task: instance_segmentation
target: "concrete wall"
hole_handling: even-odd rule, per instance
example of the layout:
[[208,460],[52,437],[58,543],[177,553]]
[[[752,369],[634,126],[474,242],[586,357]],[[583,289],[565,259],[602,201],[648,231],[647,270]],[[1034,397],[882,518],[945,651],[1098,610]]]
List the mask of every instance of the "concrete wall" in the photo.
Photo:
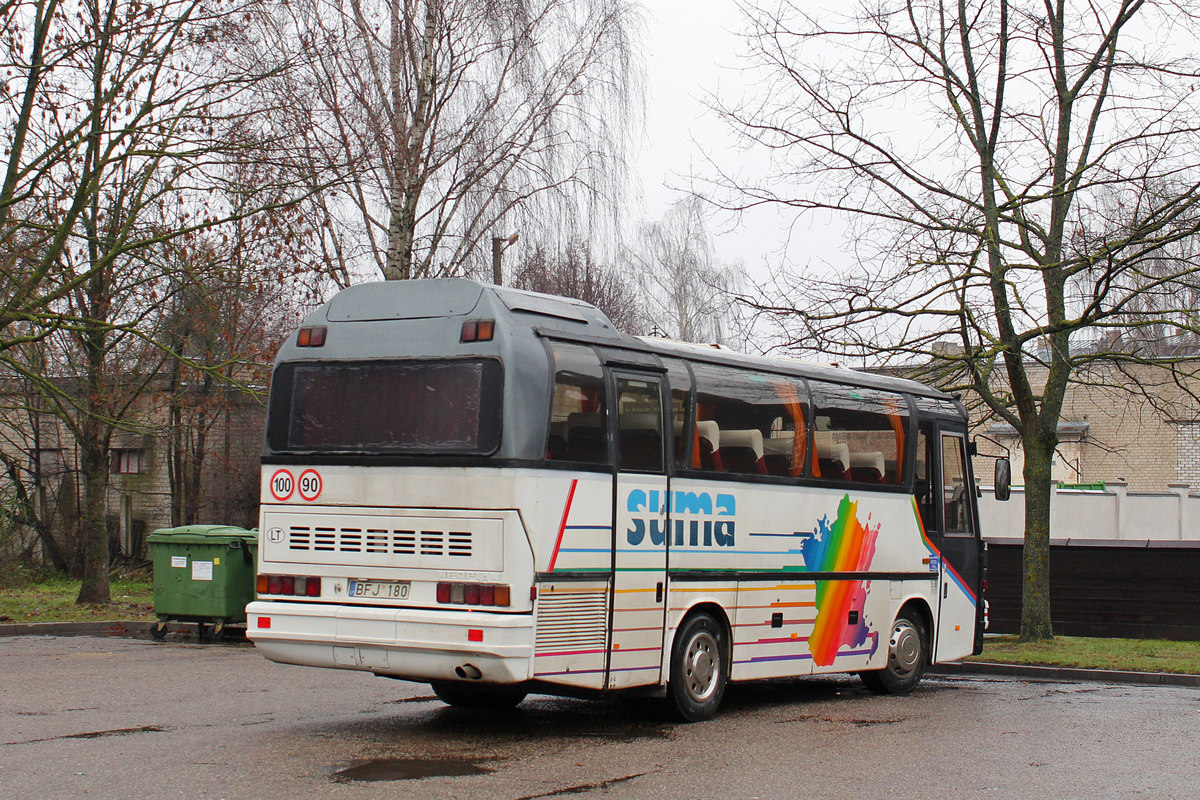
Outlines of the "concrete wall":
[[[1129,490],[1126,482],[1108,481],[1103,490],[1054,489],[1052,493],[1051,512],[1051,538],[1057,540],[1200,541],[1200,493],[1192,492],[1187,484],[1171,484],[1168,492],[1139,492]],[[1014,486],[1011,499],[1005,502],[996,501],[990,488],[985,487],[979,502],[983,536],[988,539],[1020,540],[1024,533],[1024,490]]]

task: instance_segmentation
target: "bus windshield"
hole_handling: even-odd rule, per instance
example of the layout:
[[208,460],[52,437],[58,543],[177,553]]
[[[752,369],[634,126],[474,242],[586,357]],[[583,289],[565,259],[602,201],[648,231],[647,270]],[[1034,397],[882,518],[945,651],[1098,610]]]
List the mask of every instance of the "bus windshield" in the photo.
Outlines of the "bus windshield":
[[391,453],[415,453],[486,454],[495,450],[500,439],[502,367],[493,359],[365,361],[280,364],[273,379],[269,439],[273,450]]

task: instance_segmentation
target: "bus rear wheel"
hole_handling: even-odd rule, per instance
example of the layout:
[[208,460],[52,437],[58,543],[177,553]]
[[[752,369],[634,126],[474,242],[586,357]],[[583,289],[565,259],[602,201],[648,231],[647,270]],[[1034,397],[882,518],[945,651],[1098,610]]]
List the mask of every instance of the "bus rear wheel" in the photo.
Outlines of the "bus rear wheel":
[[860,676],[867,688],[879,694],[906,694],[914,690],[920,681],[927,666],[929,658],[929,638],[924,621],[919,614],[903,609],[893,624],[889,639],[888,658],[887,666],[879,670],[861,672]]
[[673,645],[668,684],[668,693],[680,717],[689,722],[707,720],[715,715],[722,700],[728,678],[727,667],[728,662],[726,636],[723,626],[710,614],[702,612],[689,617],[680,628]]
[[452,681],[432,681],[431,686],[435,694],[442,702],[454,707],[500,710],[515,708],[528,694],[524,691],[489,685],[483,685]]

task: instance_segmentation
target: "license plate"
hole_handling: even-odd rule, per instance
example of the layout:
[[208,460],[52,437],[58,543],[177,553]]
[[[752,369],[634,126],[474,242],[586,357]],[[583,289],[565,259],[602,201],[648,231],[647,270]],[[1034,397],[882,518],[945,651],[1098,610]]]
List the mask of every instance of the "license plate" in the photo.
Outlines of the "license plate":
[[386,599],[405,599],[409,596],[410,582],[406,581],[349,581],[349,597],[381,598]]

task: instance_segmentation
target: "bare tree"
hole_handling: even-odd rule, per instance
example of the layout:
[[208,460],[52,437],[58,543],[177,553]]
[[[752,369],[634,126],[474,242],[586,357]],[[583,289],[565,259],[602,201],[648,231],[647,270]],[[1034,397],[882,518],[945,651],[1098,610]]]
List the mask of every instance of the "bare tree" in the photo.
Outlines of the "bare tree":
[[646,320],[643,327],[662,336],[690,342],[721,344],[741,349],[744,344],[745,327],[740,318],[735,298],[740,288],[736,270],[718,259],[705,216],[705,200],[698,196],[691,196],[674,204],[661,220],[643,224],[636,238],[636,244],[627,250],[626,256],[641,292]]
[[277,6],[270,28],[281,52],[263,57],[283,60],[298,52],[302,63],[281,77],[269,102],[277,129],[290,133],[276,158],[290,165],[315,192],[307,206],[322,236],[321,245],[339,280],[346,282],[365,267],[390,280],[487,271],[488,237],[520,230],[525,237],[548,241],[609,231],[622,184],[628,129],[641,100],[632,44],[638,20],[628,0],[298,0]]
[[234,63],[227,54],[237,49],[259,4],[212,0],[173,0],[150,6],[131,0],[89,0],[68,5],[39,1],[2,6],[9,83],[0,99],[0,112],[9,121],[8,172],[1,198],[0,261],[7,280],[0,284],[0,362],[36,387],[48,413],[53,413],[74,438],[82,479],[82,534],[85,541],[80,602],[108,602],[109,547],[105,501],[113,432],[137,424],[129,415],[175,354],[165,325],[173,291],[182,284],[169,273],[177,265],[163,257],[163,244],[191,232],[210,230],[292,201],[275,182],[236,192],[221,192],[263,133],[244,112],[246,91],[264,77],[263,68]]
[[590,252],[584,242],[576,240],[569,243],[560,254],[551,253],[546,247],[540,245],[518,262],[511,280],[512,286],[525,290],[570,297],[590,303],[605,313],[618,329],[634,335],[643,333],[642,325],[645,318],[635,286],[617,267],[598,261]]
[[[217,514],[217,519],[247,519],[253,509],[236,507],[232,497],[245,494],[243,483],[253,481],[253,507],[257,508],[257,462],[260,448],[254,448],[253,465],[247,465],[233,426],[235,409],[264,402],[272,358],[282,340],[299,323],[300,309],[311,303],[304,295],[297,296],[292,289],[297,285],[290,247],[284,246],[289,238],[278,233],[289,228],[288,214],[276,211],[228,224],[217,230],[188,235],[171,241],[164,256],[170,264],[162,344],[172,355],[151,389],[169,413],[165,425],[157,431],[167,457],[172,526],[201,522],[202,509]],[[204,500],[218,495],[229,501],[217,509],[204,507]]]
[[[1052,636],[1049,605],[1050,470],[1066,390],[1091,364],[1145,361],[1182,369],[1182,362],[1124,346],[1103,346],[1138,330],[1195,331],[1195,322],[1172,287],[1195,283],[1197,259],[1174,248],[1198,232],[1200,189],[1194,167],[1198,145],[1195,42],[1197,6],[1189,2],[1129,0],[1104,4],[1071,0],[885,1],[861,5],[846,15],[786,2],[750,10],[750,46],[763,99],[726,112],[731,123],[772,158],[772,180],[756,181],[730,173],[722,178],[735,208],[770,205],[842,215],[851,221],[856,264],[835,277],[820,269],[783,272],[761,306],[788,330],[782,345],[883,363],[924,366],[924,374],[952,390],[967,390],[994,415],[1017,430],[1024,449],[1026,495],[1022,640]],[[1154,304],[1140,302],[1151,290],[1160,293]]]

